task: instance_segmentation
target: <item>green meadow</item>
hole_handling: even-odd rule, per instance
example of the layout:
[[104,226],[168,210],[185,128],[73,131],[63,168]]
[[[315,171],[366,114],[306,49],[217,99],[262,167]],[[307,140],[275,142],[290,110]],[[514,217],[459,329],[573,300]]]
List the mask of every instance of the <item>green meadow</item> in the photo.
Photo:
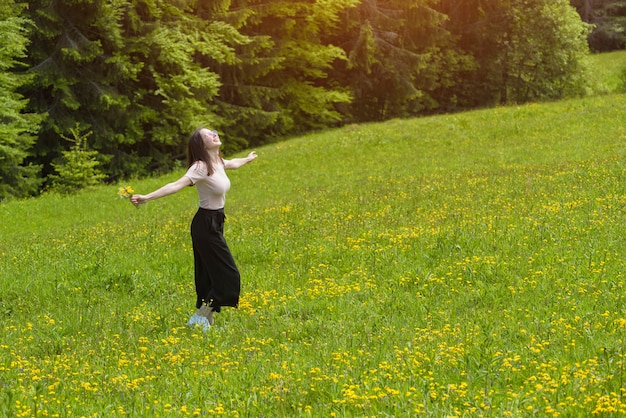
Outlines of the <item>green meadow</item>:
[[616,51],[608,53],[592,54],[589,58],[590,76],[593,92],[601,94],[626,91],[626,51]]
[[180,177],[184,170],[162,177],[100,187],[69,196],[52,195],[0,204],[0,417],[107,417],[111,416],[340,417],[507,417],[612,417],[626,414],[626,94],[611,94],[581,99],[359,125],[315,133],[256,149],[259,159],[229,175],[233,186],[227,197],[225,234],[242,274],[242,297],[239,309],[224,309],[209,332],[185,326],[194,309],[193,262],[189,225],[198,204],[194,188],[137,208],[117,195],[118,187],[128,185],[141,194]]

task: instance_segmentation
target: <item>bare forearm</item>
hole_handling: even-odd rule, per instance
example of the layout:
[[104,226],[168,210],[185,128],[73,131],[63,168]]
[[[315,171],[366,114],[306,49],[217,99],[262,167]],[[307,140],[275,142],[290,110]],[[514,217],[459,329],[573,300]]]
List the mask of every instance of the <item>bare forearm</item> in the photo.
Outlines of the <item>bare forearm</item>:
[[227,161],[225,167],[227,169],[236,169],[252,161],[257,158],[257,154],[255,152],[251,152],[247,157],[243,158],[234,158],[230,160]]
[[236,169],[248,163],[250,161],[246,158],[233,158],[235,159],[231,159],[230,162],[231,163],[229,168],[234,169]]
[[176,182],[172,182],[167,184],[156,190],[144,196],[146,202],[149,201],[154,200],[173,194],[177,192],[181,189]]
[[177,181],[169,183],[154,191],[146,195],[135,194],[131,198],[131,202],[136,206],[147,202],[153,200],[173,194],[179,191],[183,188],[192,184],[191,180],[187,177],[183,177]]

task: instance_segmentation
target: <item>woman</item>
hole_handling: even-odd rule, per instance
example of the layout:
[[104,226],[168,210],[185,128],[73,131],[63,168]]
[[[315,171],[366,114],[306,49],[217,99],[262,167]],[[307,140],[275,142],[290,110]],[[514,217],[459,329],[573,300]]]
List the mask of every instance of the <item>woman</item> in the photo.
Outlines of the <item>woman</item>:
[[191,232],[194,256],[195,282],[197,296],[196,305],[197,311],[188,321],[189,326],[197,324],[203,326],[205,332],[214,323],[213,314],[220,311],[222,306],[237,307],[240,293],[240,275],[223,235],[225,194],[230,188],[230,181],[224,169],[236,169],[254,160],[258,156],[253,151],[245,158],[223,159],[220,153],[221,142],[217,131],[201,128],[193,133],[188,142],[188,169],[185,175],[178,180],[168,184],[146,195],[134,194],[130,200],[136,206],[177,192],[185,187],[195,185],[199,196],[199,208],[191,223]]

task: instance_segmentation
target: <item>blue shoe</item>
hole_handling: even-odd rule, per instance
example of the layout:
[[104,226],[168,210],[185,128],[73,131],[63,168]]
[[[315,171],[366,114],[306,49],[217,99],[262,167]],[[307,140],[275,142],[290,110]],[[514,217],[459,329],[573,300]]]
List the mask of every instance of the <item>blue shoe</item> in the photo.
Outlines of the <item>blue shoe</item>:
[[186,325],[191,327],[195,325],[199,325],[203,328],[203,332],[205,332],[209,330],[211,326],[209,319],[196,313],[195,314],[191,316],[191,317],[187,323],[188,324]]

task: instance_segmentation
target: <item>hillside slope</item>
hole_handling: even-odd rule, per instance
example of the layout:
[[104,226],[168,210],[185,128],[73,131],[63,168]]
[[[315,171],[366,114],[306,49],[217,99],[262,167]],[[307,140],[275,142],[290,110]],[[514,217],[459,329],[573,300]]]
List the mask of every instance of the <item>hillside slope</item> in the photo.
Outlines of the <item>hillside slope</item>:
[[[243,276],[243,292],[239,309],[224,309],[208,334],[184,326],[195,302],[189,224],[198,204],[194,188],[137,208],[116,196],[117,186],[104,186],[67,197],[52,195],[0,205],[0,386],[0,415],[40,415],[225,416],[566,416],[626,413],[626,403],[619,395],[626,377],[624,352],[626,269],[626,126],[626,94],[484,110],[458,114],[353,126],[311,134],[258,149],[259,159],[230,173],[232,188],[227,197],[226,236]],[[183,171],[166,176],[129,182],[138,193],[147,192],[182,175]]]

